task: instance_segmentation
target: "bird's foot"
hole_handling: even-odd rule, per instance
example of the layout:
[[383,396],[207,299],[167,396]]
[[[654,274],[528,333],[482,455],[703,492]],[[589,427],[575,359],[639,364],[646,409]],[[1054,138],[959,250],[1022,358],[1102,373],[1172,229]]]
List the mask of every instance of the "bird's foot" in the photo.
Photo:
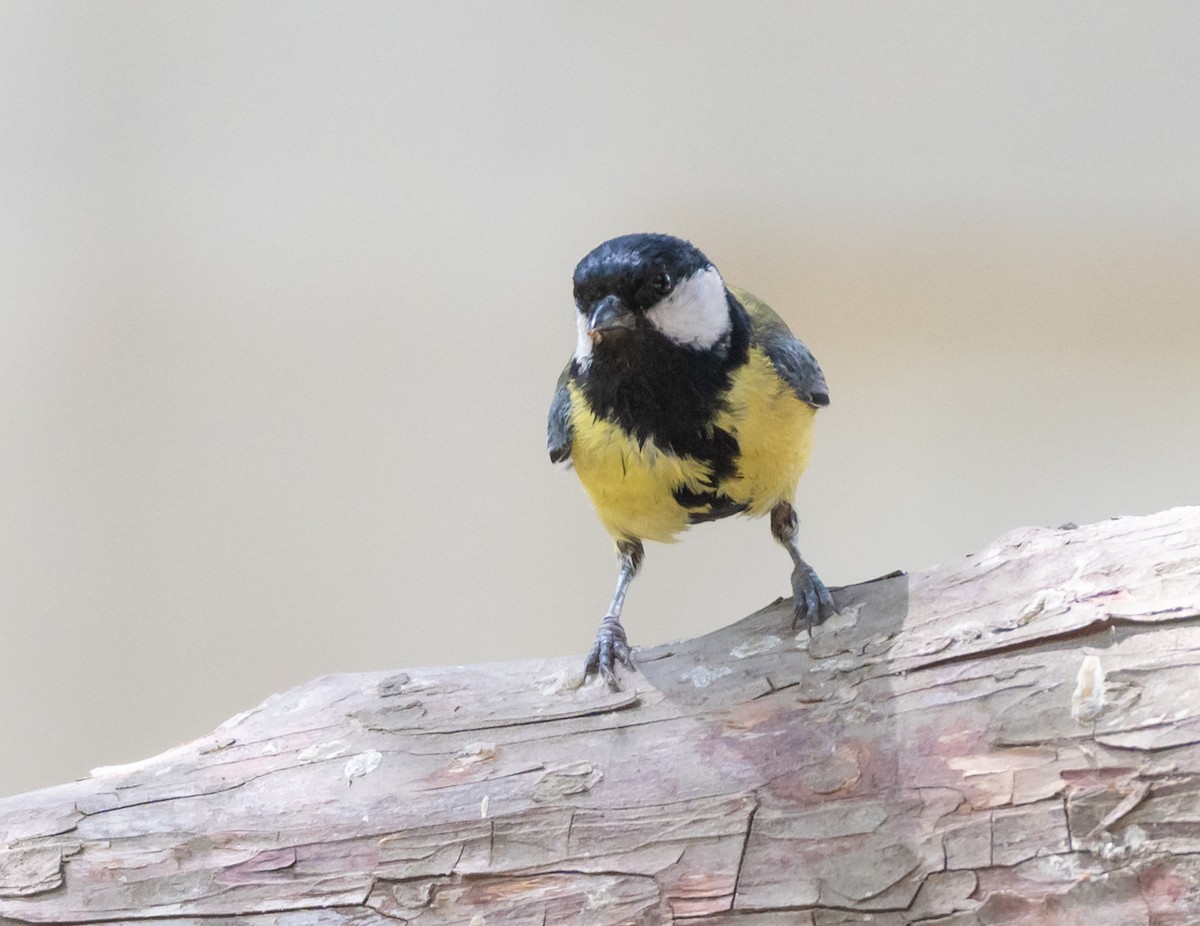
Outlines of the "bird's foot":
[[810,566],[802,560],[796,564],[791,577],[794,596],[795,613],[793,621],[793,629],[799,629],[802,624],[806,624],[810,633],[813,627],[819,625],[838,611],[828,589]]
[[620,689],[614,670],[619,663],[632,671],[635,667],[625,630],[617,616],[609,615],[604,618],[599,627],[594,644],[585,661],[584,674],[584,681],[598,672],[613,692]]

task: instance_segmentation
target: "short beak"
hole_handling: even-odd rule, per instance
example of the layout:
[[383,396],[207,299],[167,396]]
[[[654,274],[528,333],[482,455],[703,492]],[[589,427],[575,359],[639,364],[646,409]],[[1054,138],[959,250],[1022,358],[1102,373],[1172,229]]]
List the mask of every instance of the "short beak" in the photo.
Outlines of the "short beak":
[[589,318],[587,335],[595,343],[600,343],[605,332],[621,329],[633,329],[635,322],[635,316],[618,297],[610,295],[601,300],[594,309]]

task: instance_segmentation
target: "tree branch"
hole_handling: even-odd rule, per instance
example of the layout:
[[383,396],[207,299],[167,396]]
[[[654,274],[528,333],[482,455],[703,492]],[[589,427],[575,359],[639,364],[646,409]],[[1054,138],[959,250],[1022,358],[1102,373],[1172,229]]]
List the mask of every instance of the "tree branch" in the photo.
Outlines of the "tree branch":
[[96,770],[84,781],[0,801],[0,921],[70,923],[241,917],[251,924],[637,924],[690,923],[729,926],[1103,923],[1155,926],[1196,923],[1200,890],[1200,508],[1071,528],[1016,530],[960,564],[840,589],[840,614],[810,637],[790,632],[790,607],[782,601],[708,636],[639,653],[641,671],[616,695],[596,684],[579,688],[576,659],[324,677],[232,718],[211,735],[135,765]]

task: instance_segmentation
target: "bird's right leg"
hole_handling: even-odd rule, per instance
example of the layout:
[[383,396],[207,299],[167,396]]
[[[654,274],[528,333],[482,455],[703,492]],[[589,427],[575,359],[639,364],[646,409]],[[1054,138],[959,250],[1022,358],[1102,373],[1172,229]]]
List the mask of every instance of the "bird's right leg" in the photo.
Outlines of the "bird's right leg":
[[617,663],[633,670],[634,664],[624,628],[620,618],[628,586],[639,571],[644,555],[644,546],[637,539],[617,541],[619,572],[617,584],[608,612],[599,627],[594,644],[585,661],[584,681],[598,672],[612,690],[618,690],[619,686],[614,669]]
[[794,599],[794,609],[793,629],[805,623],[810,632],[832,614],[838,613],[831,594],[812,568],[802,557],[797,544],[798,518],[792,505],[785,501],[777,504],[770,512],[770,524],[773,537],[788,550],[794,565],[792,580]]

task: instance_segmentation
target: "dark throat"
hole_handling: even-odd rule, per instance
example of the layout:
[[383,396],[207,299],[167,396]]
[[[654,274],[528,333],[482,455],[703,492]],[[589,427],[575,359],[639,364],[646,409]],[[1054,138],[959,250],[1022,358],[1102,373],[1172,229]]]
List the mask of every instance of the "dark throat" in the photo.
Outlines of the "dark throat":
[[734,436],[712,424],[723,403],[733,370],[747,361],[749,340],[749,320],[742,306],[729,296],[732,328],[727,342],[705,351],[679,346],[653,330],[641,329],[613,341],[611,347],[602,341],[593,352],[590,366],[585,370],[573,369],[587,402],[598,417],[617,424],[641,444],[650,439],[662,450],[704,461],[712,468],[715,481],[734,472],[738,446]]

